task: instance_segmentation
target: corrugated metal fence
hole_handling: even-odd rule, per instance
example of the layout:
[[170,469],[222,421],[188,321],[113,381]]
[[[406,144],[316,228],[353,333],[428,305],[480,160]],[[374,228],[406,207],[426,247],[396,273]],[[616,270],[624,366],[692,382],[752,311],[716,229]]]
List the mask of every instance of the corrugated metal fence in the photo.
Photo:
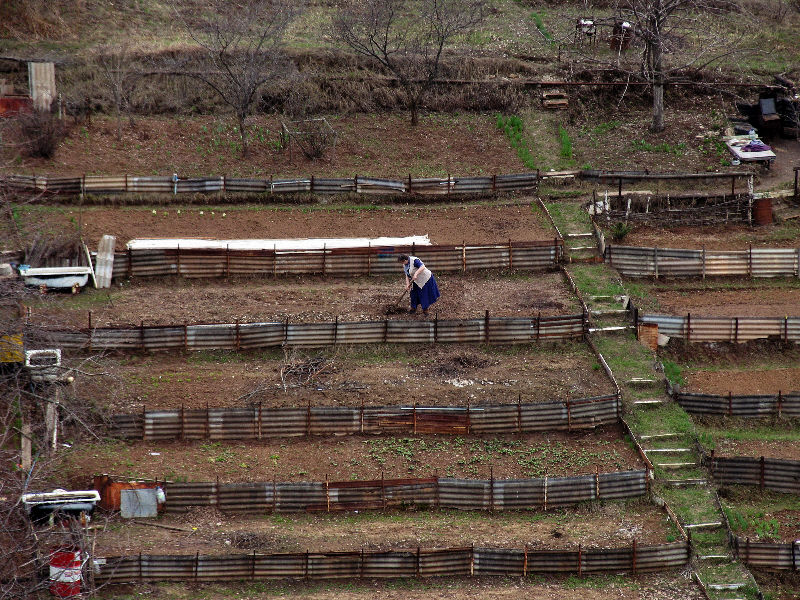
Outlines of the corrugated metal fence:
[[646,247],[614,246],[608,245],[605,252],[605,259],[622,274],[631,277],[686,277],[731,276],[765,277],[800,276],[800,248],[750,248],[740,251],[692,249],[675,249]]
[[266,512],[378,510],[410,506],[468,510],[516,510],[564,507],[591,500],[632,498],[647,494],[647,470],[637,470],[568,477],[486,480],[443,478],[382,479],[373,481],[220,483],[216,482],[166,483],[166,512],[183,512],[196,506],[215,506],[224,511],[236,511],[262,514]]
[[0,185],[19,192],[40,192],[69,195],[88,194],[99,195],[132,193],[147,194],[248,193],[290,194],[295,193],[328,194],[353,193],[371,195],[461,195],[536,190],[540,179],[536,172],[529,173],[472,177],[423,178],[396,180],[356,176],[352,178],[319,178],[314,176],[292,179],[256,178],[235,178],[224,176],[207,177],[141,176],[128,175],[108,176],[83,175],[74,177],[13,175],[0,178]]
[[557,268],[563,255],[563,240],[555,239],[545,241],[517,242],[477,245],[452,245],[393,247],[373,247],[285,251],[277,250],[183,249],[129,249],[115,254],[113,272],[114,278],[171,275],[200,278],[223,277],[234,275],[260,275],[313,274],[334,276],[395,275],[399,272],[396,255],[403,253],[416,255],[434,272],[462,272],[485,269],[507,269],[540,270]]
[[759,339],[773,339],[786,342],[800,342],[800,317],[699,317],[689,313],[685,315],[638,314],[639,323],[657,324],[659,334],[684,339],[688,342],[721,342],[742,343]]
[[735,540],[735,547],[738,557],[750,566],[772,570],[789,570],[796,571],[800,570],[800,539],[792,542],[777,543],[759,542],[751,542],[750,539],[737,536]]
[[583,429],[619,421],[620,401],[616,394],[589,398],[526,404],[521,403],[459,407],[387,406],[374,407],[312,406],[293,408],[264,408],[260,405],[247,408],[210,408],[203,410],[166,410],[112,416],[112,433],[118,438],[149,440],[256,440],[278,437],[322,435],[389,434],[491,434]]
[[742,417],[761,417],[772,416],[796,418],[800,416],[800,391],[787,394],[769,395],[717,395],[680,392],[676,398],[679,404],[688,412],[692,414],[700,414]]
[[718,483],[733,485],[751,485],[779,492],[796,494],[800,493],[800,461],[768,458],[762,457],[758,458],[748,457],[711,457],[710,462],[712,475]]
[[463,548],[372,551],[286,553],[279,554],[171,555],[142,555],[126,557],[110,557],[95,561],[99,569],[97,580],[112,583],[155,581],[213,581],[279,579],[378,578],[505,575],[519,577],[531,574],[564,573],[589,574],[593,573],[646,572],[665,570],[684,566],[689,560],[689,547],[686,541],[641,547],[634,542],[632,546],[611,548],[537,549],[527,547],[520,549],[467,547]]
[[177,325],[110,327],[75,330],[56,329],[40,330],[53,343],[63,348],[154,351],[243,350],[280,346],[320,347],[341,344],[410,343],[474,343],[507,344],[530,343],[545,339],[565,339],[583,336],[586,326],[585,314],[556,316],[514,318],[508,317],[489,317],[488,310],[483,318],[458,320],[422,320],[418,321],[386,320],[379,321],[294,323],[284,322]]

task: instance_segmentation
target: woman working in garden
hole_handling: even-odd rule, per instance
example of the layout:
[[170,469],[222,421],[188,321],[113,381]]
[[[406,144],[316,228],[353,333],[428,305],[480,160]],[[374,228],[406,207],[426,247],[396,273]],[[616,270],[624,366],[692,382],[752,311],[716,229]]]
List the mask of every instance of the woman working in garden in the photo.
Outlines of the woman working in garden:
[[421,260],[416,257],[407,255],[399,255],[397,260],[404,265],[404,270],[406,278],[406,290],[410,290],[410,302],[411,308],[409,312],[413,314],[417,312],[417,308],[420,304],[423,310],[423,314],[427,314],[429,306],[436,302],[440,295],[435,278],[430,270],[425,267]]

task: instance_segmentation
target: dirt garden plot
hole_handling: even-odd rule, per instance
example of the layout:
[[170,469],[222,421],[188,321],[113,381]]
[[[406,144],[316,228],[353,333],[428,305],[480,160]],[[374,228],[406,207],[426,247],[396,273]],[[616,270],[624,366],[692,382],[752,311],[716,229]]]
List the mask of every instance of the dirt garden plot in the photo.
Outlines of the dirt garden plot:
[[694,316],[763,317],[800,316],[800,290],[794,281],[770,284],[749,285],[745,283],[713,284],[694,286],[689,285],[653,286],[648,293],[640,309],[653,310],[668,314],[684,315],[689,312]]
[[267,553],[304,551],[308,549],[329,551],[376,550],[397,548],[486,546],[520,548],[527,544],[531,546],[569,548],[579,545],[608,547],[630,545],[634,539],[641,545],[664,543],[675,530],[661,510],[644,502],[627,502],[532,514],[522,512],[491,515],[467,512],[441,511],[420,513],[396,512],[386,514],[372,513],[341,515],[280,515],[252,518],[222,514],[213,509],[197,509],[184,515],[161,517],[157,523],[180,528],[182,532],[138,525],[129,522],[113,523],[106,531],[98,532],[97,554],[109,556],[139,553],[176,554],[210,554],[253,551]]
[[739,370],[730,369],[694,371],[688,374],[686,390],[692,392],[711,394],[724,395],[731,393],[735,395],[775,395],[780,392],[784,393],[800,390],[800,368],[794,367],[767,369],[750,369],[745,366]]
[[[327,237],[365,237],[429,235],[432,244],[449,245],[468,243],[504,243],[508,241],[534,241],[555,239],[556,233],[539,211],[528,202],[517,205],[466,204],[459,206],[403,206],[389,207],[367,206],[355,208],[336,204],[300,207],[232,206],[130,208],[24,207],[18,209],[18,222],[23,235],[31,236],[36,232],[75,237],[77,231],[94,249],[104,233],[116,236],[116,250],[123,251],[128,240],[135,238],[194,238],[239,239],[248,238],[271,239]],[[13,232],[8,230],[8,240],[14,239]]]
[[722,500],[732,529],[737,536],[748,538],[755,542],[793,542],[800,538],[800,500],[795,495],[764,492],[748,487],[734,486],[721,491]]
[[429,316],[403,314],[409,307],[408,296],[401,298],[406,285],[399,267],[397,278],[328,279],[309,277],[242,279],[237,281],[173,279],[138,280],[111,291],[88,289],[77,296],[61,293],[42,296],[31,307],[33,324],[88,327],[88,310],[92,310],[92,325],[96,327],[115,325],[157,325],[211,322],[269,322],[289,320],[293,322],[348,321],[433,318],[448,319],[484,318],[487,309],[493,317],[574,314],[580,312],[579,304],[569,289],[561,273],[473,274],[446,274],[436,275],[442,298],[431,308]]
[[[617,576],[590,576],[586,578],[565,578],[547,577],[472,579],[444,578],[420,580],[384,581],[304,583],[300,582],[270,581],[251,583],[208,584],[197,586],[191,598],[201,597],[210,600],[221,600],[233,597],[258,597],[267,596],[299,598],[310,600],[362,600],[378,598],[382,600],[441,600],[452,596],[466,600],[509,600],[524,597],[533,600],[700,600],[704,596],[691,580],[676,574],[645,574],[632,578]],[[99,590],[98,596],[102,598],[132,597],[134,593],[150,595],[167,600],[187,600],[186,584],[142,584],[134,586],[115,586]],[[786,595],[778,600],[790,600],[790,596]]]
[[[187,355],[159,355],[101,358],[96,368],[109,375],[79,378],[74,391],[76,397],[117,414],[159,409],[222,407],[235,407],[260,402],[265,407],[320,406],[392,405],[415,402],[420,405],[460,406],[497,403],[534,402],[572,398],[582,398],[613,393],[614,389],[589,349],[579,341],[564,343],[507,347],[430,345],[424,346],[373,346],[287,352],[276,350],[254,353],[199,353]],[[76,365],[85,369],[91,367],[77,360]]]
[[496,479],[562,476],[643,468],[638,455],[624,442],[620,428],[610,427],[590,433],[556,433],[532,435],[472,436],[459,437],[422,435],[400,437],[288,438],[262,443],[232,443],[210,442],[191,444],[146,442],[126,443],[113,441],[84,444],[71,450],[65,458],[64,476],[76,485],[88,485],[91,473],[107,473],[119,477],[196,481],[282,481],[336,481],[355,479],[370,480],[385,478],[442,476],[489,479],[491,473]]
[[797,436],[789,432],[781,432],[771,429],[767,431],[762,429],[748,432],[734,432],[723,429],[707,429],[703,431],[705,435],[712,438],[714,442],[714,452],[716,456],[733,457],[749,457],[758,458],[762,456],[768,458],[800,461],[800,440]]
[[779,224],[750,227],[743,225],[735,226],[681,227],[670,229],[662,229],[646,226],[635,226],[632,232],[626,235],[622,241],[617,242],[613,241],[610,230],[605,232],[607,242],[614,245],[649,247],[699,249],[704,246],[708,250],[747,250],[750,244],[755,248],[797,248],[800,244],[800,225],[794,220]]

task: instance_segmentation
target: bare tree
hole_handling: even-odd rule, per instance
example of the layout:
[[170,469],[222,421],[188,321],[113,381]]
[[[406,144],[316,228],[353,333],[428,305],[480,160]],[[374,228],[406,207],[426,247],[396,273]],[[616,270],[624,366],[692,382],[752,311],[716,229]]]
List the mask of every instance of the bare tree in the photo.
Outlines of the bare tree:
[[440,74],[444,48],[458,36],[467,34],[483,21],[485,5],[484,0],[351,0],[334,18],[334,37],[359,54],[374,59],[397,78],[405,93],[406,108],[410,111],[412,125],[418,125],[420,105]]
[[260,90],[265,84],[285,80],[295,68],[284,49],[284,39],[288,26],[298,14],[301,3],[288,0],[262,0],[234,2],[223,0],[212,0],[202,15],[198,17],[195,3],[190,0],[179,0],[175,5],[175,10],[184,23],[191,39],[199,46],[209,66],[201,70],[188,70],[185,74],[204,82],[233,110],[237,119],[242,145],[242,155],[248,154],[248,120]]
[[116,139],[121,140],[121,122],[123,109],[129,110],[130,92],[139,75],[134,67],[131,54],[131,50],[128,44],[124,42],[116,46],[102,46],[96,49],[96,61],[99,67],[100,80],[114,107],[117,125],[116,132]]
[[653,111],[651,130],[658,132],[665,128],[664,115],[664,86],[674,74],[684,72],[690,69],[701,70],[740,50],[737,39],[732,39],[709,28],[709,17],[729,12],[733,7],[727,0],[621,0],[618,4],[618,14],[633,26],[634,34],[643,44],[640,71],[640,76],[650,83],[652,88]]

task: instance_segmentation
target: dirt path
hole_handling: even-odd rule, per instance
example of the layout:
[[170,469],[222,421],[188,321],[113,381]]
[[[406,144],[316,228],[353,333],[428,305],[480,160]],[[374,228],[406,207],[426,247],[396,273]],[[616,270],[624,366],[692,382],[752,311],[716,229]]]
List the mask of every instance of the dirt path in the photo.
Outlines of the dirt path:
[[609,503],[597,509],[585,508],[556,511],[552,514],[517,512],[489,514],[475,512],[435,511],[419,513],[398,513],[282,515],[253,518],[221,514],[211,509],[199,509],[184,515],[162,517],[158,522],[187,529],[197,528],[192,534],[126,524],[123,528],[99,534],[97,544],[97,554],[109,556],[139,553],[178,554],[248,552],[301,552],[309,549],[323,551],[402,549],[421,547],[450,547],[479,546],[521,548],[526,544],[543,547],[574,548],[579,542],[585,547],[608,547],[630,545],[635,537],[639,544],[664,543],[668,531],[664,514],[654,506],[641,503]]
[[[329,279],[306,277],[216,280],[196,280],[177,278],[161,278],[138,280],[112,291],[87,289],[77,296],[66,294],[50,294],[30,303],[34,322],[47,325],[88,326],[87,310],[92,310],[93,326],[138,324],[143,320],[147,325],[213,322],[271,322],[289,319],[294,322],[379,320],[386,319],[422,319],[421,310],[417,316],[397,314],[397,307],[408,309],[408,298],[399,299],[405,287],[400,268],[396,278]],[[436,274],[441,297],[431,309],[430,318],[450,319],[483,318],[487,309],[492,316],[528,316],[579,313],[578,304],[560,273],[520,273],[515,275]]]
[[[614,393],[611,384],[586,346],[579,342],[511,347],[449,346],[445,345],[357,347],[290,353],[287,357],[279,350],[251,353],[199,353],[186,356],[157,355],[102,359],[97,369],[110,375],[78,378],[74,394],[82,400],[94,403],[116,413],[163,409],[243,406],[249,402],[259,402],[265,407],[337,405],[346,406],[392,405],[416,402],[420,405],[455,405],[526,402],[585,397]],[[315,374],[281,375],[281,369],[288,364],[298,368],[317,363]]]
[[435,436],[316,438],[285,438],[267,442],[228,443],[208,442],[191,444],[144,442],[129,443],[115,442],[82,445],[68,455],[64,471],[75,484],[87,485],[87,474],[100,473],[139,478],[198,481],[272,481],[312,481],[361,479],[379,480],[382,473],[388,478],[444,476],[489,479],[491,470],[495,478],[559,476],[621,470],[642,467],[638,456],[622,439],[621,431],[611,426],[596,432],[543,434],[457,437]]

